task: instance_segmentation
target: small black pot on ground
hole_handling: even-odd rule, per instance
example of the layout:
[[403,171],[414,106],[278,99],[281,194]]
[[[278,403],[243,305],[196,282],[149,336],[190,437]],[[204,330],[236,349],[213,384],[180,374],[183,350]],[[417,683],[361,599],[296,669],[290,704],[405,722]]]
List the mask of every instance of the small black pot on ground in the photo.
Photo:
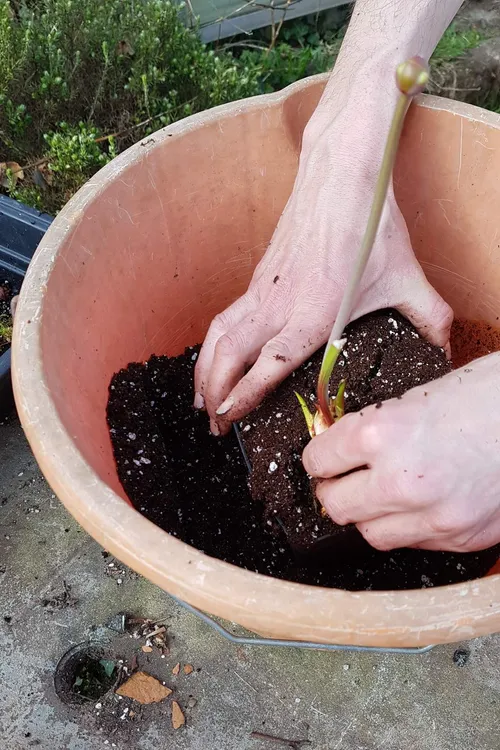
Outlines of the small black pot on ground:
[[[53,218],[0,194],[0,283],[7,281],[16,295],[19,291],[30,261],[38,245],[51,223]],[[13,407],[13,400],[11,382],[11,353],[10,348],[0,356],[0,419],[4,419]]]

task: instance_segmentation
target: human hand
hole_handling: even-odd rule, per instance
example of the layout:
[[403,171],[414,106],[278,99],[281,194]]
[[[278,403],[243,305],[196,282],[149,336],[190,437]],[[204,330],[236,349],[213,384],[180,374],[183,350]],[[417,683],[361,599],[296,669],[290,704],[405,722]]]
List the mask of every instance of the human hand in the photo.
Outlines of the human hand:
[[[342,526],[353,522],[371,546],[383,550],[404,547],[465,552],[483,549],[500,542],[500,425],[495,416],[500,408],[500,354],[495,353],[428,384],[411,390],[400,400],[394,399],[383,403],[382,408],[369,407],[361,412],[347,415],[327,431],[312,440],[304,450],[303,460],[306,471],[315,478],[327,479],[316,487],[318,499],[334,521]],[[342,477],[338,476],[359,467],[368,467]]]
[[[195,378],[195,407],[206,406],[214,433],[228,431],[230,424],[248,413],[291,372],[326,342],[339,307],[342,294],[364,231],[371,204],[384,138],[377,129],[370,128],[365,139],[352,132],[352,113],[347,108],[326,131],[321,131],[314,122],[306,130],[295,187],[267,251],[255,272],[247,292],[213,321],[198,360]],[[424,336],[437,345],[446,347],[453,313],[427,281],[413,254],[406,226],[391,186],[377,239],[364,277],[352,318],[386,307],[395,307],[409,319]]]

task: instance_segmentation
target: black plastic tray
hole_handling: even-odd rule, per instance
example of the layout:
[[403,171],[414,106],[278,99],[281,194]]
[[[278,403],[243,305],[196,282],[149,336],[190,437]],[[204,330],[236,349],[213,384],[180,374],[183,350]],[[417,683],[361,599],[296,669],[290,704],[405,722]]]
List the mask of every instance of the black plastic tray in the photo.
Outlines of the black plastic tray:
[[[30,261],[39,243],[52,221],[52,217],[30,208],[5,196],[0,195],[0,281],[8,280],[16,293],[19,291]],[[11,353],[9,348],[0,358],[0,419],[6,416],[13,407],[10,366],[11,366]]]

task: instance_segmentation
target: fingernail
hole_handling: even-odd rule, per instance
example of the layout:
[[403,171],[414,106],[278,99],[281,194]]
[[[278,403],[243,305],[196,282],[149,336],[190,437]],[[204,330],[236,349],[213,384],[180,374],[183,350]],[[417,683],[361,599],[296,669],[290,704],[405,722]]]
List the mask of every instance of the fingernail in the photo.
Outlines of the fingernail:
[[234,404],[234,398],[230,395],[219,407],[216,411],[217,416],[222,416],[226,414],[233,408]]
[[205,401],[203,395],[200,393],[196,392],[195,394],[194,401],[193,405],[195,409],[199,410],[203,410],[205,407]]
[[220,431],[218,426],[215,420],[210,420],[210,429],[213,435],[216,436],[220,436]]

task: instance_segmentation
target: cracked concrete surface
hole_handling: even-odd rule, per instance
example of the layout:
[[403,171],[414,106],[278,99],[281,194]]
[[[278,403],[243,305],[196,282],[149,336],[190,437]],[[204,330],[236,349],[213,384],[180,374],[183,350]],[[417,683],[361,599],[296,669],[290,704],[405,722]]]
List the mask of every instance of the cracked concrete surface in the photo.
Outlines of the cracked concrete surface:
[[[493,636],[458,645],[440,647],[420,656],[311,652],[302,650],[238,647],[225,641],[196,617],[180,608],[168,595],[102,553],[102,549],[72,519],[52,493],[40,473],[15,417],[0,426],[0,730],[1,746],[10,750],[91,750],[113,746],[129,750],[169,750],[173,747],[194,750],[271,750],[287,746],[249,737],[253,730],[292,739],[309,739],[311,750],[402,750],[411,746],[420,750],[498,750],[500,743],[497,726],[500,694],[500,636]],[[171,653],[165,660],[165,679],[186,711],[187,725],[174,733],[167,710],[159,709],[151,721],[142,721],[126,738],[119,732],[109,736],[82,723],[81,709],[61,704],[53,689],[53,673],[60,656],[73,645],[86,639],[92,626],[102,624],[121,610],[154,619],[165,617],[171,639]],[[62,590],[65,580],[78,602],[74,607],[52,610],[42,605],[43,598]],[[197,670],[183,683],[174,686],[171,669],[177,662],[192,664]],[[460,668],[452,659],[457,647],[471,650],[466,664]],[[197,699],[196,706],[186,710],[188,694]]]

